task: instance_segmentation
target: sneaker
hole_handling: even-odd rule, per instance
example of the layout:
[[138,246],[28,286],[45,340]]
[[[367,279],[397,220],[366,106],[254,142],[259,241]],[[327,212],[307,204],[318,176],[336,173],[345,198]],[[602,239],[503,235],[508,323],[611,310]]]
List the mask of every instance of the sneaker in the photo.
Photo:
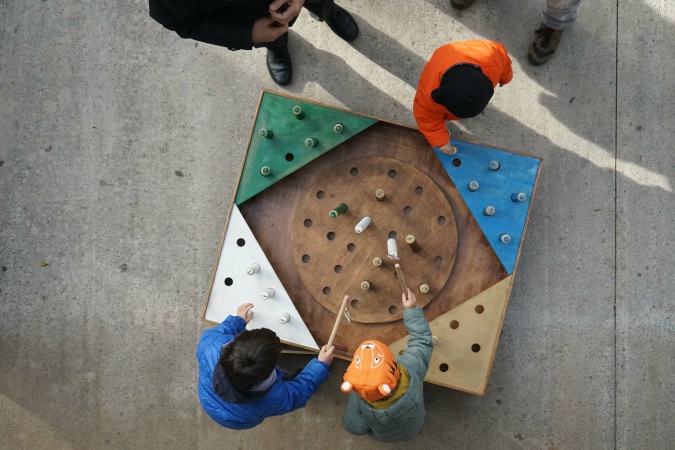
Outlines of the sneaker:
[[547,26],[542,23],[539,29],[535,31],[535,35],[533,41],[530,46],[528,52],[528,61],[533,65],[537,66],[545,63],[552,57],[560,42],[561,38],[562,30],[555,30]]
[[470,6],[476,0],[450,0],[450,2],[451,6],[459,10],[464,9]]
[[282,46],[280,47],[268,47],[267,50],[266,62],[269,73],[274,82],[280,86],[285,86],[291,83],[292,75],[292,66],[289,52],[287,46]]
[[343,39],[349,42],[353,41],[359,36],[359,28],[356,22],[348,12],[338,5],[334,5],[333,12],[325,20],[326,23],[334,33]]

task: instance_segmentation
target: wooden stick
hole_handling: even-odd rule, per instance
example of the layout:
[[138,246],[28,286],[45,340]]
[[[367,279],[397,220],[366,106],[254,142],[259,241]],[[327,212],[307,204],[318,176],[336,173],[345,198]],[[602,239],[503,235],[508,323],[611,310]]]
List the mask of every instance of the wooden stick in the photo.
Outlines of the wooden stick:
[[403,276],[402,272],[400,268],[400,264],[396,263],[398,264],[395,264],[395,269],[398,276],[398,279],[400,283],[402,290],[403,293],[406,294],[408,289]]
[[282,354],[291,354],[310,355],[316,355],[317,353],[316,351],[304,350],[298,350],[282,349]]
[[345,295],[340,307],[339,311],[328,342],[326,346],[328,350],[333,344],[334,339],[338,330],[346,305],[349,299],[349,295]]

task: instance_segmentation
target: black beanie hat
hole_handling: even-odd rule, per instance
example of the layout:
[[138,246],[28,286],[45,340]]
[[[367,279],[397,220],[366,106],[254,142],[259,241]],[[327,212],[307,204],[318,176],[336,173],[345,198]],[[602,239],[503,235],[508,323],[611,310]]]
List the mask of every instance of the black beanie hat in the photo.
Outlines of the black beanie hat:
[[431,93],[432,98],[435,102],[444,106],[453,114],[460,118],[470,118],[476,116],[485,109],[494,92],[491,81],[482,71],[479,67],[471,64],[460,64],[449,69],[442,77],[440,86]]

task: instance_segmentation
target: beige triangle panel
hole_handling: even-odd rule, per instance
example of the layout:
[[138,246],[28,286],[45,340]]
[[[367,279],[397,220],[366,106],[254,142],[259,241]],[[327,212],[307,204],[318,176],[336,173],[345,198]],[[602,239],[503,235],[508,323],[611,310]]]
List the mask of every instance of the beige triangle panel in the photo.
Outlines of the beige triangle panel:
[[[429,369],[425,381],[478,395],[484,395],[486,389],[510,294],[513,276],[509,276],[476,296],[430,322],[435,344]],[[406,348],[409,336],[406,337],[389,346],[396,355]]]

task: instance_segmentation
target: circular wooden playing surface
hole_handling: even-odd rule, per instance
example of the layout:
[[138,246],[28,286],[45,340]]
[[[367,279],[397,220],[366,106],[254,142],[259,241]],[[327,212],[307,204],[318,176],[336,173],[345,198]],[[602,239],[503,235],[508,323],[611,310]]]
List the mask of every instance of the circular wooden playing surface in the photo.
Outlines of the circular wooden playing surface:
[[[304,285],[317,301],[336,315],[343,296],[350,295],[350,314],[353,321],[369,323],[391,322],[402,318],[401,289],[392,260],[387,257],[387,241],[389,237],[396,237],[401,267],[405,281],[415,294],[419,306],[426,306],[444,286],[452,270],[457,250],[457,231],[451,207],[443,193],[431,178],[411,165],[392,158],[373,156],[349,160],[322,173],[307,188],[305,196],[301,199],[294,215],[291,236],[293,258],[298,274]],[[421,248],[420,252],[414,254],[404,239],[410,234],[414,235]],[[329,212],[341,203],[347,204],[349,210],[336,218],[329,218]],[[353,228],[365,216],[371,217],[372,223],[359,235]],[[374,195],[377,189],[385,190],[385,201],[379,203]],[[420,284],[427,284],[430,290],[425,295],[419,291]],[[373,263],[375,257],[382,258],[383,264],[377,268]],[[371,286],[369,290],[362,290],[361,283],[367,280]]]

